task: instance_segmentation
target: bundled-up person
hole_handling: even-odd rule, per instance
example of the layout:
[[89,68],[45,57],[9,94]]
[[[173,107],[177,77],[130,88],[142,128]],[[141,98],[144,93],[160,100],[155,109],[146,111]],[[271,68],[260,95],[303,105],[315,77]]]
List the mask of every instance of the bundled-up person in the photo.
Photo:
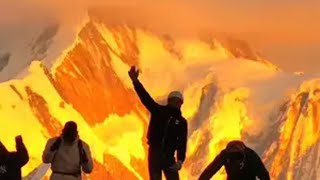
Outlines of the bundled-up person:
[[[161,180],[163,171],[167,180],[178,180],[179,176],[178,172],[181,168],[186,156],[187,136],[187,121],[183,117],[180,110],[183,103],[183,97],[181,93],[177,91],[171,92],[168,97],[168,101],[167,105],[163,106],[155,102],[145,89],[138,79],[139,71],[134,66],[129,70],[129,75],[133,83],[134,88],[145,107],[150,111],[151,117],[147,135],[149,147],[148,160],[149,176],[151,180]],[[175,153],[178,156],[175,158]]]
[[49,180],[80,180],[81,178],[82,171],[85,173],[91,173],[93,169],[93,163],[90,150],[88,145],[78,137],[77,124],[72,121],[68,121],[65,125],[61,136],[53,138],[48,140],[47,144],[43,153],[43,163],[51,163],[52,174]]
[[223,165],[226,170],[227,176],[227,180],[256,180],[256,176],[261,180],[271,180],[268,172],[260,158],[255,151],[245,146],[244,142],[238,141],[231,141],[227,146],[213,161],[204,171],[200,176],[199,180],[208,180],[218,172]]
[[25,165],[26,165],[29,160],[29,157],[28,152],[24,144],[21,136],[17,136],[15,139],[16,143],[16,152],[9,152],[4,145],[0,142],[0,180],[20,180],[22,179],[21,174],[21,168]]

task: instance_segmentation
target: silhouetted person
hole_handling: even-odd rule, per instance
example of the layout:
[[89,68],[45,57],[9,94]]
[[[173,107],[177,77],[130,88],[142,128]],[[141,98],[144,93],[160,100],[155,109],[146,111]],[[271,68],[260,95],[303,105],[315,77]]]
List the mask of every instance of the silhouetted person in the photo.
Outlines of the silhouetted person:
[[56,137],[48,140],[47,144],[43,153],[43,163],[51,163],[52,174],[49,180],[81,180],[81,171],[84,171],[86,173],[91,173],[93,169],[93,163],[90,150],[88,145],[78,137],[77,125],[74,121],[70,121],[65,124],[64,128],[60,137]]
[[239,141],[231,141],[227,146],[214,160],[204,171],[200,176],[199,180],[209,180],[215,173],[219,171],[222,166],[226,166],[225,167],[227,174],[227,180],[256,180],[256,176],[261,180],[270,180],[269,174],[263,163],[260,158],[256,153],[256,152],[249,148],[245,146],[243,142]]
[[29,160],[29,157],[28,152],[24,144],[21,136],[17,136],[15,139],[16,143],[16,152],[9,152],[4,145],[0,142],[0,180],[20,180],[22,179],[21,174],[21,168],[25,165],[26,165]]
[[[183,97],[181,93],[176,91],[170,93],[168,97],[168,103],[164,106],[157,104],[148,93],[138,79],[139,71],[134,66],[129,70],[129,75],[133,83],[136,92],[144,105],[149,111],[151,114],[151,119],[149,124],[147,136],[149,147],[148,159],[149,175],[151,180],[161,180],[163,171],[167,180],[178,180],[179,176],[178,171],[180,170],[185,159],[187,140],[187,121],[182,117],[180,109],[183,103]],[[177,150],[177,158],[175,158],[175,153]]]

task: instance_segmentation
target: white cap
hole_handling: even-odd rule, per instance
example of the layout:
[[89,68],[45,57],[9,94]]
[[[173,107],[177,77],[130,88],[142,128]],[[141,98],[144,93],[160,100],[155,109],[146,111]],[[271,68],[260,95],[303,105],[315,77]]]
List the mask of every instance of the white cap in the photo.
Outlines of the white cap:
[[168,99],[173,98],[179,98],[183,103],[184,99],[182,93],[178,91],[173,91],[169,94]]

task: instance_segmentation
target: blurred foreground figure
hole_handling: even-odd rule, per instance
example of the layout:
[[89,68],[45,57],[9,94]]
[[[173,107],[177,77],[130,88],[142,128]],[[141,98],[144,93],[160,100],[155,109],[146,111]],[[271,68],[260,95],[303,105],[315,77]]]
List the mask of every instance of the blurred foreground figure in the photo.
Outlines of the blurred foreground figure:
[[43,153],[43,163],[51,163],[52,174],[49,180],[81,180],[81,172],[83,171],[86,173],[91,173],[93,169],[93,163],[90,151],[89,146],[78,137],[77,125],[74,121],[70,121],[65,124],[64,128],[60,137],[56,137],[48,140],[47,144]]
[[[129,75],[133,83],[135,89],[141,101],[151,114],[151,119],[149,124],[147,137],[149,146],[148,161],[149,174],[150,180],[161,180],[163,171],[167,180],[178,180],[179,176],[178,171],[180,170],[185,159],[187,140],[187,121],[182,117],[180,109],[183,103],[183,97],[181,93],[177,91],[171,92],[168,97],[168,103],[164,106],[157,104],[148,93],[138,79],[139,71],[134,66],[129,70]],[[177,160],[175,157],[175,153],[177,150]]]
[[256,176],[261,180],[270,180],[269,174],[263,163],[258,155],[251,149],[245,146],[243,142],[239,141],[231,141],[227,146],[214,160],[204,171],[200,176],[199,180],[209,180],[215,173],[219,171],[222,166],[226,166],[225,167],[227,174],[227,180],[256,180]]
[[17,136],[15,139],[16,143],[16,152],[9,152],[4,145],[0,142],[0,180],[20,180],[22,179],[21,174],[21,168],[25,165],[26,165],[29,160],[29,156],[26,148],[24,144],[21,136]]

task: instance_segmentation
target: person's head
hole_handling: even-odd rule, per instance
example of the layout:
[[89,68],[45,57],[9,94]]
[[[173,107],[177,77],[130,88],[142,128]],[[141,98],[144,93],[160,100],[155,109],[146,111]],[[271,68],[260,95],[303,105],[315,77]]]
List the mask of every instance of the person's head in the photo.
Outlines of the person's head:
[[62,136],[63,140],[70,143],[74,141],[75,141],[78,136],[77,124],[73,121],[70,121],[66,123],[62,131]]
[[226,151],[230,153],[237,152],[244,152],[244,151],[246,147],[242,141],[235,140],[237,141],[232,141],[227,144]]
[[230,163],[230,161],[239,163],[240,167],[239,167],[241,171],[244,167],[246,159],[246,155],[245,151],[246,147],[244,143],[241,141],[232,141],[227,144],[226,151],[228,155],[228,159]]
[[184,99],[182,93],[178,91],[173,91],[169,94],[167,104],[168,102],[168,106],[175,108],[180,109],[183,103]]

